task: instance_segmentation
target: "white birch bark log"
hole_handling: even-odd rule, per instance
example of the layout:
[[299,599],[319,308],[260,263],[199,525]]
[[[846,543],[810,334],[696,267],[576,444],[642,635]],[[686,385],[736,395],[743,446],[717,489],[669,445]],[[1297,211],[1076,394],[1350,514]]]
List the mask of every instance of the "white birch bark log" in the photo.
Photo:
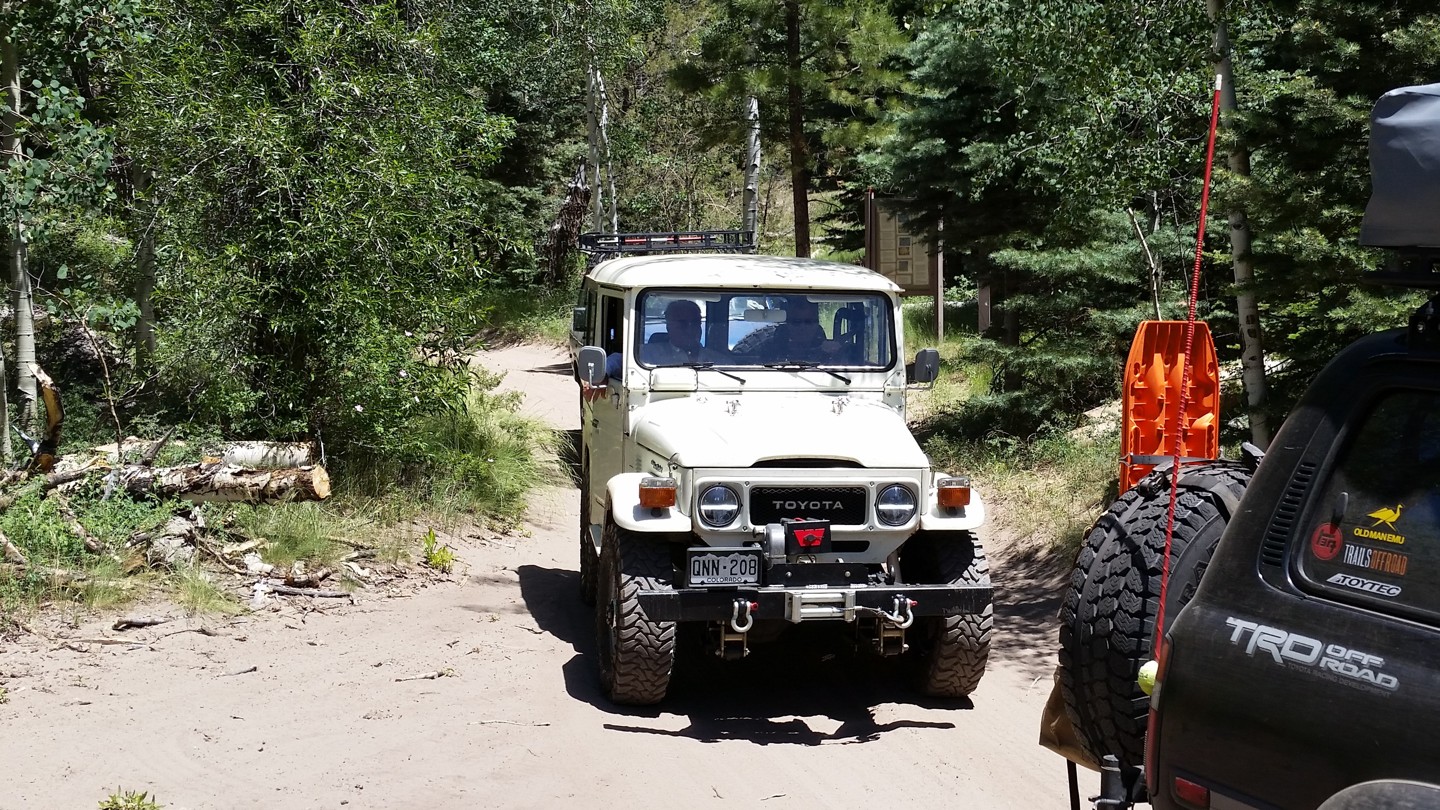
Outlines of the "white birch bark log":
[[252,441],[232,444],[224,450],[221,459],[222,463],[235,466],[261,469],[302,467],[314,465],[317,461],[313,445],[301,442],[276,442]]
[[331,493],[328,473],[320,466],[270,470],[253,470],[220,463],[199,463],[167,468],[127,466],[117,471],[118,485],[134,496],[178,497],[191,502],[233,502],[256,503],[290,500],[302,501],[326,499]]

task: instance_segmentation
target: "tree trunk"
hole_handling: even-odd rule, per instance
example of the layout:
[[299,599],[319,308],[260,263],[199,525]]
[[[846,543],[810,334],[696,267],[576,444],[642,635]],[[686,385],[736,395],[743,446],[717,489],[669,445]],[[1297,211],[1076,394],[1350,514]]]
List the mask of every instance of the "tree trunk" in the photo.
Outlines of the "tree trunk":
[[156,348],[155,321],[152,299],[156,278],[154,257],[153,208],[146,197],[151,178],[150,173],[133,161],[130,166],[133,194],[133,208],[137,220],[134,224],[136,243],[136,278],[134,295],[139,314],[134,327],[135,359],[136,370],[143,374]]
[[600,158],[604,161],[609,199],[609,228],[611,233],[618,233],[618,214],[615,181],[608,136],[609,116],[608,96],[603,79],[603,75],[597,68],[594,73],[599,109],[598,131],[599,137]]
[[[1244,208],[1234,207],[1228,214],[1234,278],[1237,290],[1236,301],[1242,348],[1241,362],[1252,441],[1262,449],[1268,446],[1271,435],[1264,407],[1267,403],[1267,388],[1261,327],[1257,303],[1253,292],[1254,270],[1251,253],[1251,236]],[[1207,0],[1207,9],[1215,28],[1215,51],[1216,69],[1222,82],[1221,105],[1222,113],[1226,119],[1233,120],[1237,107],[1227,30],[1223,15],[1224,0]],[[1240,177],[1250,177],[1249,151],[1238,145],[1227,157],[1228,170]]]
[[592,61],[588,71],[587,136],[590,174],[592,178],[590,201],[592,208],[592,231],[598,233],[603,232],[603,196],[598,125],[598,112],[597,69]]
[[329,477],[324,468],[319,466],[271,470],[253,470],[217,463],[202,463],[166,468],[155,468],[136,466],[122,467],[118,472],[119,485],[133,496],[179,497],[190,502],[236,502],[255,503],[288,500],[323,500],[330,495]]
[[[0,160],[7,162],[21,159],[22,154],[16,129],[19,121],[20,93],[18,51],[13,30],[0,27],[0,81],[6,95],[3,114],[3,122],[0,126]],[[3,349],[0,349],[0,455],[7,464],[12,459],[8,403],[8,377]],[[8,226],[14,229],[6,243],[7,266],[13,276],[15,266],[24,267],[23,243],[17,216]],[[12,10],[9,3],[0,3],[0,25],[10,18]]]
[[760,145],[760,127],[758,99],[752,96],[746,99],[747,144],[743,206],[742,230],[749,233],[752,244],[758,248],[757,220],[758,210],[758,188],[761,156]]
[[568,260],[576,245],[583,226],[591,192],[586,182],[586,164],[581,161],[571,181],[568,192],[550,228],[546,248],[546,281],[548,286],[557,287],[565,282]]
[[787,99],[789,126],[791,177],[794,208],[795,252],[796,257],[811,257],[810,222],[808,207],[809,163],[808,145],[804,130],[804,114],[801,75],[802,62],[800,28],[800,0],[785,0],[787,36]]

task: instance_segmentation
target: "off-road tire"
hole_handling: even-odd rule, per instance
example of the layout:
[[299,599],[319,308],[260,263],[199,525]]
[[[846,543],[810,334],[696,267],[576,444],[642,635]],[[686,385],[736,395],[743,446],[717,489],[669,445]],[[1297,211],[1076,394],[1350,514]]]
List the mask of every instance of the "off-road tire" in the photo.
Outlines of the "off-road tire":
[[588,522],[588,467],[587,460],[582,460],[581,477],[579,485],[580,499],[579,538],[579,588],[581,601],[588,606],[595,606],[597,595],[597,574],[599,566],[599,557],[591,540]]
[[596,617],[597,656],[602,690],[613,703],[631,705],[650,705],[660,702],[666,694],[676,654],[676,623],[655,621],[648,618],[638,603],[637,595],[640,591],[670,588],[673,577],[669,551],[665,544],[625,530],[608,521],[598,567]]
[[[988,601],[981,612],[945,617],[919,617],[907,634],[920,660],[920,688],[927,695],[946,697],[965,697],[977,688],[986,668],[993,629],[993,603]],[[920,584],[990,585],[988,562],[977,538],[969,531],[917,534],[901,550],[901,568],[905,581]]]
[[[1060,629],[1060,684],[1067,715],[1085,752],[1097,763],[1105,754],[1115,754],[1124,770],[1142,768],[1149,699],[1136,684],[1140,666],[1153,657],[1154,632],[1159,602],[1170,491],[1171,472],[1161,469],[1149,475],[1116,501],[1089,531],[1079,553],[1062,603]],[[1183,606],[1193,598],[1220,538],[1250,479],[1249,469],[1237,463],[1217,462],[1185,468],[1179,481],[1164,620],[1166,631]]]

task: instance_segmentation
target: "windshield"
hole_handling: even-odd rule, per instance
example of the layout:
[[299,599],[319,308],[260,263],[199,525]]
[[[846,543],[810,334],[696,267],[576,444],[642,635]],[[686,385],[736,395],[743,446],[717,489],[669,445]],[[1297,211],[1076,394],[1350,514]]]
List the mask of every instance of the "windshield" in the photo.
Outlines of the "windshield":
[[894,345],[890,298],[877,293],[824,291],[753,291],[649,290],[641,294],[637,308],[641,316],[636,333],[636,355],[642,367],[675,366],[697,363],[729,368],[782,367],[890,368],[894,360]]

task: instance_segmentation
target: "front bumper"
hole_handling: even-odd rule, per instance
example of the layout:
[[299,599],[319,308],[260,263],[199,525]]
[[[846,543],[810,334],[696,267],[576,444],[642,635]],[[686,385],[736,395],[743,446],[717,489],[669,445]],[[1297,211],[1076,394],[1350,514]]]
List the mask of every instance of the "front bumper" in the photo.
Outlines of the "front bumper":
[[724,621],[732,618],[737,600],[755,604],[749,615],[757,619],[783,619],[791,622],[814,621],[853,621],[857,618],[895,610],[897,597],[912,602],[910,612],[917,617],[974,614],[982,613],[993,601],[993,588],[988,585],[926,585],[907,584],[878,586],[806,587],[765,586],[720,589],[692,588],[639,592],[637,599],[648,618],[655,621]]

